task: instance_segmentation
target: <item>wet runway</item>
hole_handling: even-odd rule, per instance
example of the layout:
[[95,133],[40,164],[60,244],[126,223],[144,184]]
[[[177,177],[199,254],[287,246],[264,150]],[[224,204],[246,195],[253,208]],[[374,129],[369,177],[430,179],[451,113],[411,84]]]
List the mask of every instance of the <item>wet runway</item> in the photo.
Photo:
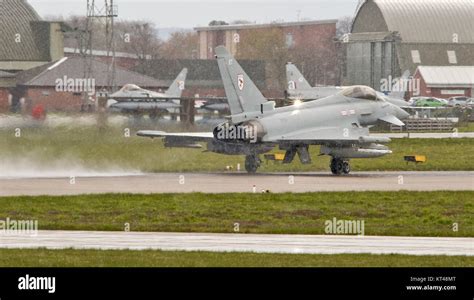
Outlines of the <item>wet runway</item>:
[[202,251],[231,252],[289,253],[310,254],[330,254],[355,253],[425,255],[474,255],[474,238],[413,237],[356,236],[316,235],[236,234],[190,233],[123,232],[66,231],[39,231],[38,235],[33,237],[24,235],[0,235],[0,248],[35,248],[62,249],[66,248],[85,249],[124,249],[139,250],[150,249],[159,250]]
[[254,192],[269,191],[273,193],[288,192],[345,191],[396,191],[400,190],[423,191],[448,190],[474,190],[474,172],[460,171],[452,172],[355,172],[348,176],[334,176],[326,172],[294,173],[267,173],[251,175],[237,172],[209,173],[163,173],[136,175],[112,176],[41,178],[0,178],[0,196],[25,195],[66,195],[112,193],[182,193],[195,192],[214,193],[237,192]]

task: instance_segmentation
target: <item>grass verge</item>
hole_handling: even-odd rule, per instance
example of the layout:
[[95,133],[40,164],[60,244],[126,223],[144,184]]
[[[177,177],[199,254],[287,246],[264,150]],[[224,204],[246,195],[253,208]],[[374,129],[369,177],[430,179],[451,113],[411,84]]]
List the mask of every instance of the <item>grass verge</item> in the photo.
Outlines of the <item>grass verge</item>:
[[206,252],[155,251],[149,250],[143,251],[121,250],[74,250],[70,249],[62,250],[32,249],[0,249],[0,267],[474,267],[474,257],[454,256],[424,256],[390,255],[352,254],[322,255],[304,254],[274,254],[240,253],[236,252],[228,253]]
[[[94,230],[117,231],[124,230],[125,223],[129,223],[131,231],[194,232],[234,232],[235,223],[239,224],[240,233],[324,234],[326,220],[363,220],[365,224],[365,235],[421,236],[459,236],[474,237],[474,191],[452,191],[414,192],[400,191],[398,192],[328,192],[293,194],[289,193],[277,194],[245,194],[241,193],[215,194],[192,193],[188,194],[118,194],[63,196],[38,196],[4,197],[0,198],[0,219],[38,220],[40,229],[63,230]],[[455,222],[459,231],[452,230]]]

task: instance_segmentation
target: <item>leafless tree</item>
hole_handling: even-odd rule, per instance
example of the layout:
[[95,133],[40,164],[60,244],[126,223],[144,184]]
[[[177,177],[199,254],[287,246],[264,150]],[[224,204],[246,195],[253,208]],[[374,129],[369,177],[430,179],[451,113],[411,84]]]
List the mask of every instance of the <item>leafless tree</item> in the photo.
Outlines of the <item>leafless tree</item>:
[[160,58],[160,49],[162,45],[162,41],[158,37],[158,31],[153,23],[149,23],[133,21],[123,22],[121,24],[117,24],[116,28],[118,33],[119,40],[116,44],[118,49],[135,54],[140,60],[155,59]]
[[274,27],[276,28],[262,30],[256,29],[248,30],[240,32],[240,40],[237,53],[237,59],[247,59],[262,60],[266,62],[266,66],[267,84],[269,88],[280,88],[286,86],[285,82],[286,82],[284,69],[286,63],[289,59],[289,52],[284,35],[280,28]]
[[161,49],[161,54],[163,58],[170,59],[196,59],[198,54],[198,36],[196,32],[182,31],[178,31],[172,33],[170,37],[167,41],[163,42]]
[[340,37],[347,33],[349,33],[351,32],[352,22],[353,20],[351,16],[344,16],[338,20],[336,27],[336,37]]

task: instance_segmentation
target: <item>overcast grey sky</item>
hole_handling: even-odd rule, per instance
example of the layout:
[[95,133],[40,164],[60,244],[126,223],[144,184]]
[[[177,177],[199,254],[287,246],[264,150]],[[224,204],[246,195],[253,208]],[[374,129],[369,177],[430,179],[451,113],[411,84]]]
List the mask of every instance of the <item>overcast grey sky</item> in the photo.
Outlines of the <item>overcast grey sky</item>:
[[[176,0],[172,1],[168,0],[114,0],[117,5],[120,19],[135,20],[143,20],[153,22],[159,27],[168,27],[191,28],[198,26],[207,25],[210,21],[215,19],[227,21],[240,20],[247,20],[259,23],[264,23],[276,20],[295,21],[299,18],[315,20],[326,19],[336,19],[340,17],[353,14],[359,0],[251,0]],[[28,0],[42,17],[50,15],[55,16],[84,15],[86,10],[86,0]],[[104,0],[95,0],[97,6],[103,6]]]

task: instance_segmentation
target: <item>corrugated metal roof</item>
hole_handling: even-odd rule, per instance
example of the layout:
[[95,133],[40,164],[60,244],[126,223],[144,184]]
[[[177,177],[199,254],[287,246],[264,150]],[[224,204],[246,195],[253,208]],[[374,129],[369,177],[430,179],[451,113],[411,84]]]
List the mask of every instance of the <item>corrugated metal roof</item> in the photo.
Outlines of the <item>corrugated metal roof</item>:
[[0,69],[0,78],[6,78],[15,77],[15,74],[9,73],[10,72],[1,71]]
[[[18,73],[17,80],[20,85],[31,86],[56,86],[56,79],[62,79],[65,77],[75,79],[84,79],[84,67],[86,64],[85,59],[81,57],[64,58],[59,61],[46,64],[42,66]],[[166,82],[141,74],[117,67],[115,79],[117,86],[121,86],[132,83],[144,87],[167,87]],[[101,61],[93,60],[91,78],[95,79],[95,83],[96,87],[104,87],[108,86],[107,79],[108,65]]]
[[[435,45],[427,43],[409,44],[411,43],[404,43],[398,48],[399,58],[399,62],[402,72],[408,69],[412,75],[418,66],[474,66],[474,45],[467,44],[439,44]],[[448,59],[448,51],[455,51],[457,58],[457,64],[451,64]],[[412,50],[418,50],[420,55],[421,63],[414,63],[411,53]]]
[[[47,47],[39,47],[38,44],[49,43],[49,35],[44,37],[38,35],[45,32],[41,31],[34,33],[38,28],[38,23],[32,24],[31,22],[42,21],[33,8],[24,0],[2,0],[0,3],[0,41],[0,61],[47,61],[49,54]],[[14,39],[20,37],[20,43]]]
[[[399,31],[403,42],[436,43],[453,43],[453,34],[457,34],[460,43],[474,43],[474,0],[370,0],[365,3],[372,1],[378,6],[385,19],[389,31]],[[362,5],[359,11],[363,9]]]
[[474,87],[474,66],[419,66],[416,71],[420,73],[428,87],[434,87],[438,86],[443,87],[447,86],[460,87]]

